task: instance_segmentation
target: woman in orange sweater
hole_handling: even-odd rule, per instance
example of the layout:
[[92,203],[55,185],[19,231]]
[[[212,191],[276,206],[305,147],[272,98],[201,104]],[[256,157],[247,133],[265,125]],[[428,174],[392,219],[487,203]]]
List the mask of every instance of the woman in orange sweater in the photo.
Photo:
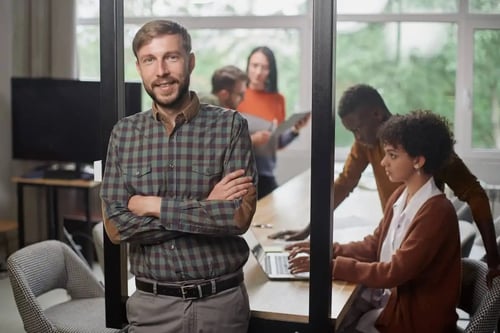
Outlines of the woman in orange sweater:
[[[457,217],[453,205],[435,184],[433,175],[451,155],[454,139],[445,119],[429,111],[415,111],[405,115],[395,115],[384,123],[379,132],[380,140],[383,144],[385,155],[381,162],[390,181],[403,183],[390,197],[384,211],[384,217],[373,233],[360,241],[343,244],[333,243],[333,278],[363,285],[363,290],[351,308],[338,332],[367,333],[413,333],[422,332],[447,333],[456,331],[456,307],[459,299],[461,276],[460,242]],[[297,243],[291,254],[291,272],[296,273],[309,271],[309,257],[295,256],[301,252],[309,253],[309,243]]]
[[[278,92],[277,81],[277,70],[275,56],[271,49],[265,46],[260,46],[252,50],[248,58],[247,65],[248,85],[245,93],[244,98],[237,108],[240,112],[261,118],[267,121],[279,124],[284,121],[286,116],[284,96]],[[308,123],[309,116],[297,122],[292,128],[286,131],[276,138],[277,142],[259,142],[258,133],[250,133],[252,136],[252,144],[256,147],[255,152],[256,163],[258,172],[258,198],[261,198],[274,190],[278,185],[274,175],[274,170],[276,166],[276,150],[283,148],[293,141],[299,134],[300,129]],[[260,144],[267,145],[271,145],[273,149],[259,149]]]

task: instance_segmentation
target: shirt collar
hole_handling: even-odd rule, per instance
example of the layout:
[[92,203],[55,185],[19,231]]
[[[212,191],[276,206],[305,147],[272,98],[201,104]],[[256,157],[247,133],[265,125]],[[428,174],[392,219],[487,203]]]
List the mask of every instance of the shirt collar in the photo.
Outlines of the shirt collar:
[[429,199],[434,196],[442,193],[435,184],[433,177],[430,177],[428,181],[417,191],[407,204],[406,208],[402,212],[402,208],[408,194],[407,192],[407,188],[404,190],[393,206],[395,214],[398,211],[403,213],[411,221],[414,217],[423,204]]
[[[190,101],[186,107],[177,115],[175,122],[177,124],[185,122],[189,122],[191,120],[197,115],[199,111],[200,103],[197,95],[194,91],[190,91]],[[159,121],[166,125],[166,117],[162,111],[157,108],[156,103],[153,102],[152,111],[153,109],[153,116],[156,121]]]

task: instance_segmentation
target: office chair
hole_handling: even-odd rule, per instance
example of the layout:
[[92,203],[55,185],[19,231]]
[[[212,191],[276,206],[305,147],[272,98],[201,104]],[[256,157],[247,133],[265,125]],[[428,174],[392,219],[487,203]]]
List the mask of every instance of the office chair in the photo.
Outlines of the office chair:
[[469,258],[462,258],[463,277],[462,282],[462,286],[460,302],[458,307],[469,314],[470,318],[465,330],[458,328],[456,332],[473,333],[491,333],[495,331],[499,332],[498,321],[500,317],[500,277],[496,277],[493,281],[491,289],[486,284],[487,264],[481,261]]
[[476,235],[476,230],[472,223],[464,220],[459,220],[459,227],[461,246],[461,252],[462,258],[468,257],[473,247]]
[[99,265],[103,273],[104,273],[104,226],[102,221],[99,222],[93,226],[92,231],[92,237]]
[[[55,240],[47,240],[27,246],[15,252],[8,258],[7,265],[11,285],[18,310],[23,321],[24,329],[29,333],[107,333],[120,332],[120,330],[105,327],[105,308],[104,289],[83,260],[77,256],[69,246],[62,242]],[[44,309],[39,301],[38,297],[50,291],[61,288],[66,290],[70,299]]]

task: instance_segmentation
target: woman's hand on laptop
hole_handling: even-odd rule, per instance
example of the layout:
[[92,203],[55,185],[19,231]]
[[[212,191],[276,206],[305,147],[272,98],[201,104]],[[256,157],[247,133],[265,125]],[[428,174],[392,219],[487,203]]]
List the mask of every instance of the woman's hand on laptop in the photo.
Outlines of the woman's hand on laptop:
[[292,274],[296,274],[300,273],[309,272],[310,270],[310,242],[308,241],[306,242],[296,243],[291,246],[289,257],[289,269]]

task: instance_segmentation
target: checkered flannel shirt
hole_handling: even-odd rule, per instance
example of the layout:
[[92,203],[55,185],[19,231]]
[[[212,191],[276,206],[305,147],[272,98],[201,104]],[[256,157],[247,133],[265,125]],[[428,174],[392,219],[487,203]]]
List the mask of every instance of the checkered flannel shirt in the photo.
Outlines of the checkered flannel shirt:
[[[105,216],[118,231],[120,240],[130,243],[129,251],[131,270],[134,275],[161,281],[180,281],[213,278],[236,271],[242,267],[248,258],[248,247],[241,235],[246,231],[255,211],[255,196],[248,195],[239,200],[206,200],[214,185],[228,173],[243,168],[256,181],[255,164],[246,120],[236,112],[211,105],[200,104],[195,93],[191,92],[191,102],[176,119],[175,126],[169,131],[162,121],[161,113],[150,110],[123,119],[115,125],[110,138],[101,192]],[[162,197],[160,218],[136,216],[127,209],[129,198],[136,194]],[[237,221],[244,221],[245,228],[237,227]]]

